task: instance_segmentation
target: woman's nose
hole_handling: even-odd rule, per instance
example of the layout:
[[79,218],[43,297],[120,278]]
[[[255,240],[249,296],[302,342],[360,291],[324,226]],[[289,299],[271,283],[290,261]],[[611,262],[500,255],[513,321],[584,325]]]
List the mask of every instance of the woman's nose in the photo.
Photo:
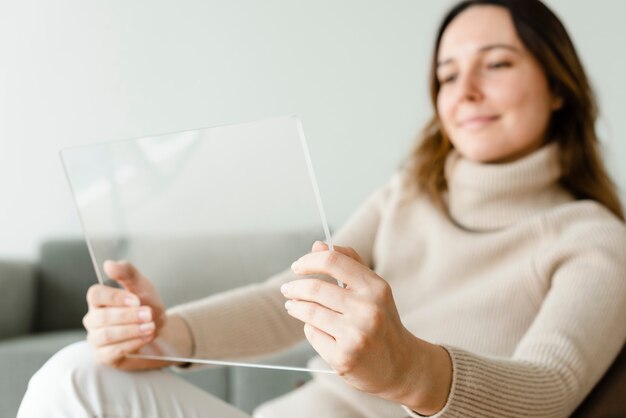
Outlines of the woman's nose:
[[461,101],[468,101],[472,102],[479,101],[484,97],[481,89],[480,82],[480,74],[475,71],[470,71],[466,73],[461,75],[458,85],[458,99]]

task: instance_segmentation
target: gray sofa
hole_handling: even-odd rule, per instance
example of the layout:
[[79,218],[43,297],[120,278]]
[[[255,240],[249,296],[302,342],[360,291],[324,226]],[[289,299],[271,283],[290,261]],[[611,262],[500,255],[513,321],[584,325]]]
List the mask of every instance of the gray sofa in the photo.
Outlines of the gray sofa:
[[[41,246],[39,259],[33,262],[0,261],[0,417],[14,417],[31,376],[51,355],[68,344],[86,338],[81,321],[87,309],[85,298],[88,287],[97,282],[85,243],[80,239],[47,240]],[[230,269],[215,269],[216,276],[204,281],[207,294],[228,288],[258,281],[283,269],[309,249],[313,239],[309,234],[287,234],[279,237],[255,236],[245,238],[235,237],[229,242],[205,242],[214,258],[206,260],[208,265],[231,265]],[[180,376],[248,412],[264,401],[291,390],[311,378],[307,373],[232,367],[218,367],[183,373]],[[284,365],[303,366],[314,353],[307,344],[302,344],[263,361]],[[233,263],[242,252],[246,253],[250,247],[256,249],[251,256],[255,269]],[[168,294],[163,299],[172,299]],[[262,247],[269,251],[258,250]]]
[[[0,417],[14,417],[30,376],[55,352],[70,343],[84,339],[81,320],[86,310],[85,295],[88,287],[97,281],[84,242],[79,239],[67,240],[51,240],[42,244],[39,259],[32,263],[24,262],[0,261]],[[236,238],[224,245],[224,240],[205,243],[217,257],[206,261],[208,265],[230,264],[230,269],[209,269],[201,275],[216,275],[208,281],[213,288],[207,289],[209,293],[237,285],[259,281],[259,277],[265,277],[278,272],[310,248],[312,237],[306,234],[289,234],[284,236]],[[264,401],[291,390],[310,378],[307,373],[234,367],[218,367],[181,374],[186,379],[244,410],[249,411]],[[576,412],[574,417],[626,417],[626,351],[623,351],[607,374]],[[266,361],[286,365],[303,366],[313,353],[307,345],[301,345]],[[248,254],[253,262],[254,270],[234,263],[241,254]],[[263,247],[273,249],[264,253]],[[220,254],[225,247],[231,249]]]

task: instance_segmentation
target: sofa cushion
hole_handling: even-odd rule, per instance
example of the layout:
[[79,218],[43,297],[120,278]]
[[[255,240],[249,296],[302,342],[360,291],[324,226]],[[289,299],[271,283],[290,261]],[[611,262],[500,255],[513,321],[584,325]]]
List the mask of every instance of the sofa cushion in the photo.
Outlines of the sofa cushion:
[[38,272],[38,296],[35,325],[35,331],[45,331],[75,329],[82,328],[82,318],[87,311],[86,294],[88,288],[97,281],[85,242],[79,239],[66,239],[64,240],[51,240],[43,243],[40,250],[40,256]]
[[[311,231],[294,232],[186,237],[135,237],[129,240],[103,240],[92,243],[99,258],[123,259],[132,261],[154,284],[168,307],[202,298],[209,295],[252,283],[260,282],[289,267],[292,262],[309,251],[314,240],[321,238]],[[82,317],[87,312],[86,295],[87,289],[98,281],[85,243],[82,239],[49,240],[41,246],[38,292],[39,297],[36,318],[36,331],[43,331],[80,328]]]
[[31,376],[56,352],[67,345],[85,338],[85,333],[81,331],[65,331],[63,332],[55,332],[10,339],[0,341],[0,376],[3,376],[0,380],[0,417],[15,417],[20,403],[26,389]]
[[35,308],[36,286],[35,268],[33,264],[25,261],[2,261],[0,264],[0,296],[0,340],[21,335],[26,334],[32,331],[34,317],[33,312]]
[[135,238],[129,241],[126,251],[121,257],[132,261],[154,284],[168,307],[202,298],[210,295],[253,283],[259,283],[289,267],[293,261],[310,251],[314,239],[319,238],[310,233],[293,232],[277,234],[247,234],[203,237],[169,238]]

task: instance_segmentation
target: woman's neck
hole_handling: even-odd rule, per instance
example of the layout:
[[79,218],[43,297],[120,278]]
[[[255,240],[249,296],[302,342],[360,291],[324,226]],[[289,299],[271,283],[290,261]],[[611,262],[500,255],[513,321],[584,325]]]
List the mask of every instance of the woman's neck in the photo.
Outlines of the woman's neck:
[[508,163],[494,164],[484,164],[465,159],[457,151],[452,151],[446,162],[445,172],[448,185],[448,192],[446,198],[449,213],[453,220],[463,227],[472,230],[492,230],[508,226],[573,199],[571,195],[560,186],[559,181],[561,175],[558,144],[550,143],[524,157]]

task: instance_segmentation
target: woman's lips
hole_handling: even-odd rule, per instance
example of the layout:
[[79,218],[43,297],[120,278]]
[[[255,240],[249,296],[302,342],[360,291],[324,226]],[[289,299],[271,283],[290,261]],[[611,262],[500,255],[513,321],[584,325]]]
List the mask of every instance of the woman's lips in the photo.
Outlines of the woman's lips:
[[469,118],[464,120],[459,123],[459,127],[464,129],[473,130],[479,129],[483,127],[488,125],[500,117],[496,115],[494,116],[480,116]]

